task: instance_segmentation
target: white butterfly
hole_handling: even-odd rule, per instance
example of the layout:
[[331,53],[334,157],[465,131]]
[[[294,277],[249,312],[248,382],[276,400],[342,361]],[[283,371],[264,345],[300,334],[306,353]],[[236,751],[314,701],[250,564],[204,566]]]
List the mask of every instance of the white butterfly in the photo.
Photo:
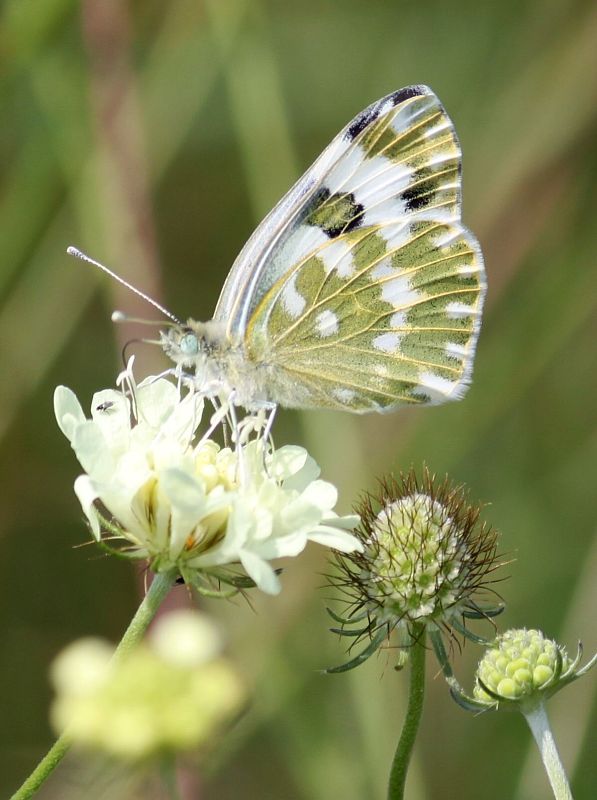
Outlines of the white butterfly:
[[454,128],[440,102],[427,86],[410,86],[378,100],[351,121],[255,230],[231,268],[211,321],[175,323],[161,333],[162,347],[185,374],[191,372],[196,386],[208,395],[229,394],[236,404],[248,407],[338,408],[355,412],[388,411],[405,404],[432,404],[462,397],[469,383],[485,291],[482,251],[475,237],[461,224],[461,152]]

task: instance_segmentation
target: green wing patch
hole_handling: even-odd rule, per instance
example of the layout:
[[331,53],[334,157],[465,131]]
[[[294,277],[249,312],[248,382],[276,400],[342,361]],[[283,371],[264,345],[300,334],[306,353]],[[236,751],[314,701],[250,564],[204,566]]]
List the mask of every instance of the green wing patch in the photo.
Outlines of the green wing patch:
[[358,228],[325,242],[274,284],[255,311],[247,331],[246,344],[250,360],[272,365],[271,379],[286,405],[305,407],[339,407],[358,412],[389,410],[401,404],[434,403],[456,398],[462,395],[469,378],[484,287],[480,249],[474,237],[460,226],[426,220]]

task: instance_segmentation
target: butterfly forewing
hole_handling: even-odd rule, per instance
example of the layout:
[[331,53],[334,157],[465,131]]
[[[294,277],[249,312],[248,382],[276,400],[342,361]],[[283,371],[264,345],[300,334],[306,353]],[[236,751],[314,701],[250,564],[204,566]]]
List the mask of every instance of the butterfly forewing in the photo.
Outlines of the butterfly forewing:
[[222,290],[214,315],[215,319],[226,322],[229,338],[233,341],[241,340],[251,314],[267,291],[286,270],[338,229],[335,220],[354,211],[347,223],[354,226],[397,215],[420,213],[424,207],[445,219],[456,219],[459,215],[459,176],[460,150],[452,124],[437,97],[427,86],[411,86],[388,95],[365,109],[341,131],[315,162],[259,225],[235,261]]

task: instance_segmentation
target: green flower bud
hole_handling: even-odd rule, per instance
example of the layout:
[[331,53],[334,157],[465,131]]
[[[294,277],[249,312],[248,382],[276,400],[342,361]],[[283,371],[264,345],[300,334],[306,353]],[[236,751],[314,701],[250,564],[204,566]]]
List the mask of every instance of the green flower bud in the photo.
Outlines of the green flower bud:
[[552,640],[548,639],[538,630],[514,629],[506,632],[498,637],[479,663],[476,675],[476,685],[473,692],[475,700],[494,705],[498,699],[511,700],[522,700],[536,697],[540,693],[562,674],[567,672],[572,663],[564,648]]

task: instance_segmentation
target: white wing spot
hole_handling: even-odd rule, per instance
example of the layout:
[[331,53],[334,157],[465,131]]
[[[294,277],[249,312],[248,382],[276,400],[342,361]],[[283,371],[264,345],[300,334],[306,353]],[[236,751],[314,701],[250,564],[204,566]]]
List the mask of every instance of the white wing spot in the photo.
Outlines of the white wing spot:
[[399,276],[381,284],[382,288],[382,299],[397,308],[404,307],[409,307],[420,301],[420,293],[410,288],[408,276]]
[[350,188],[354,195],[355,201],[366,208],[374,202],[386,201],[403,192],[409,185],[413,170],[405,165],[395,163],[381,154],[373,157],[364,159],[349,182]]
[[[455,161],[460,154],[460,151],[449,151],[447,152],[443,152],[437,153],[428,157],[426,166],[433,167],[440,167],[447,162]],[[457,179],[448,183],[444,178],[441,183],[442,188],[447,186],[460,187],[461,181]]]
[[461,231],[456,228],[448,228],[440,234],[434,237],[434,243],[436,246],[441,248],[451,244],[461,237]]
[[393,130],[400,134],[406,131],[413,124],[417,117],[427,113],[431,105],[430,103],[412,102],[399,105],[391,123]]
[[472,265],[463,265],[457,268],[457,274],[462,275],[468,275],[479,274],[481,271],[478,264],[474,264]]
[[320,249],[318,255],[323,262],[326,275],[328,275],[335,270],[338,276],[344,278],[350,277],[354,271],[354,263],[352,257],[352,245],[343,238],[337,238]]
[[386,114],[394,108],[395,104],[392,98],[388,98],[382,105],[379,110],[377,114],[378,118]]
[[432,404],[437,403],[441,403],[448,399],[456,399],[457,395],[453,394],[457,386],[457,382],[439,376],[431,372],[424,372],[419,375],[420,385],[416,388],[429,396]]
[[348,404],[355,398],[356,394],[354,390],[344,387],[340,387],[333,390],[333,394],[336,399],[343,403]]
[[295,284],[296,278],[294,274],[290,280],[284,288],[282,292],[282,299],[286,312],[294,319],[298,318],[302,313],[306,305],[306,300],[298,291]]
[[453,357],[461,360],[465,360],[467,358],[468,352],[466,347],[462,345],[450,342],[445,346],[445,352],[449,357]]
[[372,344],[375,349],[387,353],[396,353],[399,349],[401,337],[398,333],[392,332],[386,332],[377,336],[372,340]]
[[386,258],[378,263],[371,271],[371,276],[373,280],[379,280],[391,277],[396,274],[396,269],[392,266],[390,258]]
[[458,204],[452,204],[452,206],[443,206],[441,205],[435,208],[424,208],[419,214],[420,217],[424,218],[425,222],[436,222],[442,224],[451,224],[459,221],[460,217],[460,212]]
[[282,275],[287,271],[289,264],[298,264],[309,253],[325,245],[330,240],[326,233],[317,226],[301,224],[293,231],[273,255],[271,269],[272,274],[277,276]]
[[477,309],[473,306],[458,302],[453,302],[446,305],[446,314],[449,318],[456,319],[461,319],[467,317],[472,317],[477,316]]
[[399,250],[409,243],[412,238],[411,227],[409,223],[402,223],[392,226],[383,226],[378,232],[378,234],[384,237],[390,249],[395,250]]
[[436,125],[428,129],[424,134],[425,138],[430,138],[438,134],[447,129],[452,128],[447,120],[443,120],[443,121]]
[[322,338],[328,337],[337,333],[339,328],[338,318],[333,312],[328,309],[325,309],[317,315],[316,319],[317,331]]
[[393,314],[390,320],[390,326],[394,328],[399,328],[410,327],[407,320],[406,312],[400,311]]
[[389,197],[378,203],[372,198],[369,209],[365,204],[365,212],[363,216],[363,226],[366,226],[387,223],[388,219],[397,219],[404,218],[408,213],[405,204],[396,198]]
[[361,146],[353,145],[332,168],[326,177],[326,184],[332,194],[344,191],[351,191],[354,185],[354,175],[364,162],[366,153]]

